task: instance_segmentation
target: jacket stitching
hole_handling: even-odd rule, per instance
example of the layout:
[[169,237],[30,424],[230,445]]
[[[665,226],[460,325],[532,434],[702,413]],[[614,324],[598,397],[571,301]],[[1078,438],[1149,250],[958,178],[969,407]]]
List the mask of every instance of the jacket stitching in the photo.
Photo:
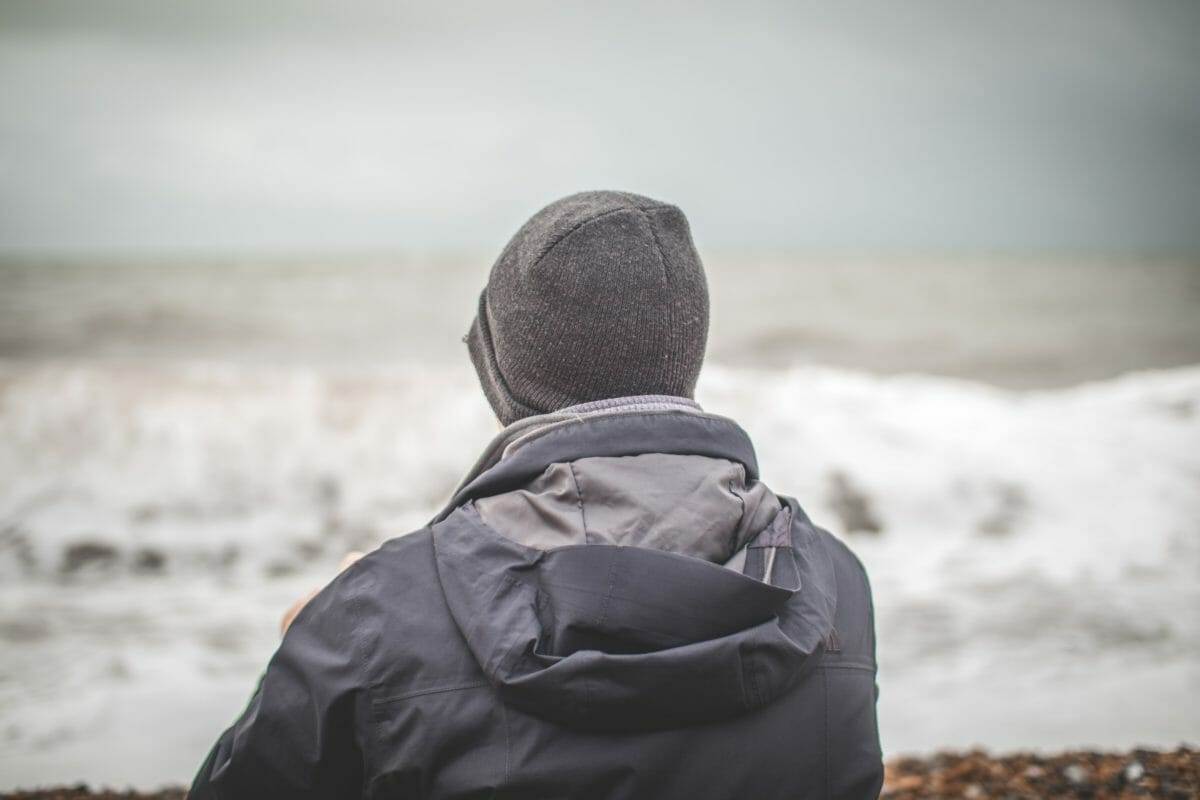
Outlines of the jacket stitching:
[[608,586],[601,603],[600,616],[597,623],[600,627],[606,622],[617,576],[617,563],[621,550],[619,547],[612,555],[608,577]]
[[752,710],[752,705],[746,680],[746,666],[743,658],[739,657],[737,663],[739,681],[742,691],[744,705],[747,711]]
[[590,543],[587,527],[584,500],[576,469],[574,462],[568,462],[568,465],[576,491],[577,499],[585,543]]
[[[737,500],[741,510],[737,527],[730,533],[730,547],[736,547],[739,531],[746,522],[746,503],[744,497],[735,490],[735,482],[732,477],[728,482],[728,490]],[[729,462],[742,470],[742,476],[745,477],[745,470],[744,466],[736,462]]]
[[485,681],[426,689],[375,699],[372,705],[377,706],[406,700],[427,695],[460,691],[484,687],[490,685]]

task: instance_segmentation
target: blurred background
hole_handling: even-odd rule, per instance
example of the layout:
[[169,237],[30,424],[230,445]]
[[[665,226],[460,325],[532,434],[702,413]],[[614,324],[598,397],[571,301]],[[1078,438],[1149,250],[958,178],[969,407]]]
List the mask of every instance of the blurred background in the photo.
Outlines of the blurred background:
[[242,708],[277,641],[278,616],[298,594],[330,577],[342,554],[421,527],[496,430],[461,343],[492,259],[527,216],[558,196],[595,187],[637,191],[684,207],[710,274],[714,323],[699,398],[709,410],[737,418],[755,439],[767,483],[798,500],[862,556],[875,582],[880,648],[880,716],[885,754],[983,745],[997,750],[1164,745],[1200,739],[1200,6],[1190,2],[604,3],[36,2],[0,4],[0,788],[77,780],[144,786],[188,780],[218,733]]

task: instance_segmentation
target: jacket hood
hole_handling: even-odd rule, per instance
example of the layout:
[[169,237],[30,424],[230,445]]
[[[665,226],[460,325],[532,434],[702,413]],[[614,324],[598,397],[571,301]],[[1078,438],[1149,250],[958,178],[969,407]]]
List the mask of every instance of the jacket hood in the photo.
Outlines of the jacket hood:
[[651,730],[719,720],[761,708],[792,687],[830,633],[836,598],[830,556],[795,501],[779,499],[760,483],[753,449],[746,434],[732,421],[688,407],[646,402],[565,415],[522,426],[521,436],[484,459],[432,525],[438,576],[452,616],[484,674],[510,706],[565,725],[594,730]]

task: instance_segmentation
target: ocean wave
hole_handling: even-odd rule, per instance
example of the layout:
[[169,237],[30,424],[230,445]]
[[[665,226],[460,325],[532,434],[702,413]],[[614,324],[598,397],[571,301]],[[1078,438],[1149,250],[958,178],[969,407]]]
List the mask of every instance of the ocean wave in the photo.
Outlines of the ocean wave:
[[[417,527],[437,508],[496,426],[468,371],[419,364],[363,369],[196,364],[38,364],[0,363],[0,573],[7,579],[47,579],[85,573],[247,569],[283,573],[336,548],[368,545]],[[1022,568],[1054,578],[1156,568],[1196,543],[1200,477],[1200,367],[1143,373],[1065,390],[1016,393],[953,379],[919,376],[881,377],[831,368],[801,367],[778,370],[708,369],[699,396],[709,410],[735,418],[753,435],[768,484],[799,499],[820,522],[869,550],[903,542],[908,569],[927,572],[965,548],[989,553],[975,571],[1000,577]]]

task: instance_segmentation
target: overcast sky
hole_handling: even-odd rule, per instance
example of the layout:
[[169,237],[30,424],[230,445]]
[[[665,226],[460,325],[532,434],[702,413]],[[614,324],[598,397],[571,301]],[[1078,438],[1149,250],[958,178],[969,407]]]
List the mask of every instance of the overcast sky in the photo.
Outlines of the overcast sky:
[[0,252],[272,252],[497,248],[526,216],[559,195],[586,188],[624,188],[679,203],[688,212],[700,243],[711,247],[910,252],[1200,253],[1200,2],[987,2],[682,3],[288,3],[206,0],[191,3],[8,1],[0,5]]

